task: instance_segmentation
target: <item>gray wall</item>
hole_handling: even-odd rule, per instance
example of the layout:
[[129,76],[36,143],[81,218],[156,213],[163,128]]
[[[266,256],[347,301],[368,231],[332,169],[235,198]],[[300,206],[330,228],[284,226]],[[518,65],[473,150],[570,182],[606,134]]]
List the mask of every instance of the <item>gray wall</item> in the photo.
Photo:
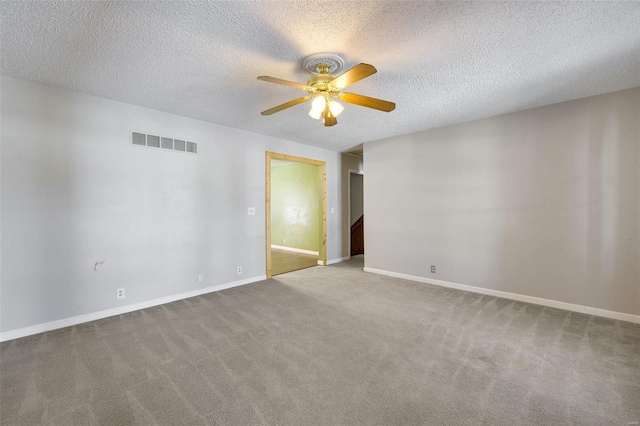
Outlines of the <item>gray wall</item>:
[[[537,297],[635,315],[640,314],[640,88],[623,91],[365,144],[364,165],[366,172],[365,207],[366,214],[365,237],[367,244],[365,267]],[[437,274],[430,274],[429,265],[437,265]]]
[[[2,76],[1,183],[1,234],[0,331],[4,332],[250,278],[265,275],[265,150],[326,161],[328,209],[327,231],[329,260],[343,257],[340,158],[338,153],[156,111]],[[129,145],[130,130],[196,141],[200,153],[191,155]],[[115,289],[126,287],[126,300],[116,300]],[[247,216],[249,206],[256,207],[256,216]],[[236,275],[236,266],[243,266],[243,275]],[[204,283],[196,282],[199,273],[204,274]],[[93,271],[95,261],[106,262]]]

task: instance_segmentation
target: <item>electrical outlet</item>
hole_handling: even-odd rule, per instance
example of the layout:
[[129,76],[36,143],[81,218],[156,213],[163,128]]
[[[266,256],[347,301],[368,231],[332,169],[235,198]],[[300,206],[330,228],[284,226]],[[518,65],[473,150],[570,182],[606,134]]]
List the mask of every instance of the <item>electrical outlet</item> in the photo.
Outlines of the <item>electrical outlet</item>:
[[117,299],[124,299],[125,297],[125,288],[118,288],[116,291],[116,295]]
[[203,281],[203,274],[198,274],[197,278],[197,282],[200,283],[204,282]]
[[256,214],[255,207],[249,207],[248,210],[248,215],[254,215]]
[[431,265],[431,273],[436,273],[436,267],[435,265]]
[[238,266],[237,269],[237,273],[238,275],[242,274],[242,266]]

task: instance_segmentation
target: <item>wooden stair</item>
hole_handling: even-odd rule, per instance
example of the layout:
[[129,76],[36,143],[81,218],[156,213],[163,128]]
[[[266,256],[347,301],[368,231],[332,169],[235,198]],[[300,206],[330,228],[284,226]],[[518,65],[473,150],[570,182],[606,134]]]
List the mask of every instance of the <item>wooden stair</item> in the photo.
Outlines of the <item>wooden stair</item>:
[[351,227],[351,256],[360,254],[364,254],[364,216],[361,216]]

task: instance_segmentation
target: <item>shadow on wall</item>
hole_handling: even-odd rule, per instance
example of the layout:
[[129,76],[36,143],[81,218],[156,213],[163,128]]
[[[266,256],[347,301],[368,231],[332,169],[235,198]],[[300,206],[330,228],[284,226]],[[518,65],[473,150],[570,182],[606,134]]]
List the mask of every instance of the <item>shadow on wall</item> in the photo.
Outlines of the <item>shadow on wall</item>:
[[[511,140],[515,144],[524,144],[523,156],[518,159],[519,168],[508,178],[501,178],[503,205],[508,217],[500,224],[500,240],[496,241],[497,264],[505,270],[499,275],[527,277],[522,281],[513,280],[509,283],[511,291],[522,294],[538,293],[551,300],[570,301],[579,297],[578,304],[588,306],[606,305],[622,312],[632,312],[638,308],[638,300],[620,297],[620,293],[632,294],[639,291],[630,284],[640,278],[629,273],[636,267],[638,250],[627,236],[639,234],[639,223],[630,218],[640,216],[638,191],[633,191],[620,177],[634,173],[633,150],[639,150],[631,144],[621,145],[620,104],[610,103],[605,114],[588,113],[576,118],[579,131],[568,132],[554,109],[539,109],[538,121],[528,121],[528,128],[521,128],[522,138]],[[535,293],[531,287],[532,280],[537,283]],[[626,285],[614,292],[610,289]]]

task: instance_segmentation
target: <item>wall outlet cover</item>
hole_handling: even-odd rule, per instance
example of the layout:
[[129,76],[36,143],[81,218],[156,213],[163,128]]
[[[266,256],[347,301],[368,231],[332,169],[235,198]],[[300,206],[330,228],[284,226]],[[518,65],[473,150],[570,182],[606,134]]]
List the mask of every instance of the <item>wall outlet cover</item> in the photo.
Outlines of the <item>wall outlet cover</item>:
[[237,273],[238,275],[242,274],[242,266],[238,266],[237,269]]
[[203,274],[198,274],[197,279],[198,282],[201,283],[203,282]]
[[116,295],[117,299],[124,299],[125,297],[125,288],[118,288],[116,291]]

